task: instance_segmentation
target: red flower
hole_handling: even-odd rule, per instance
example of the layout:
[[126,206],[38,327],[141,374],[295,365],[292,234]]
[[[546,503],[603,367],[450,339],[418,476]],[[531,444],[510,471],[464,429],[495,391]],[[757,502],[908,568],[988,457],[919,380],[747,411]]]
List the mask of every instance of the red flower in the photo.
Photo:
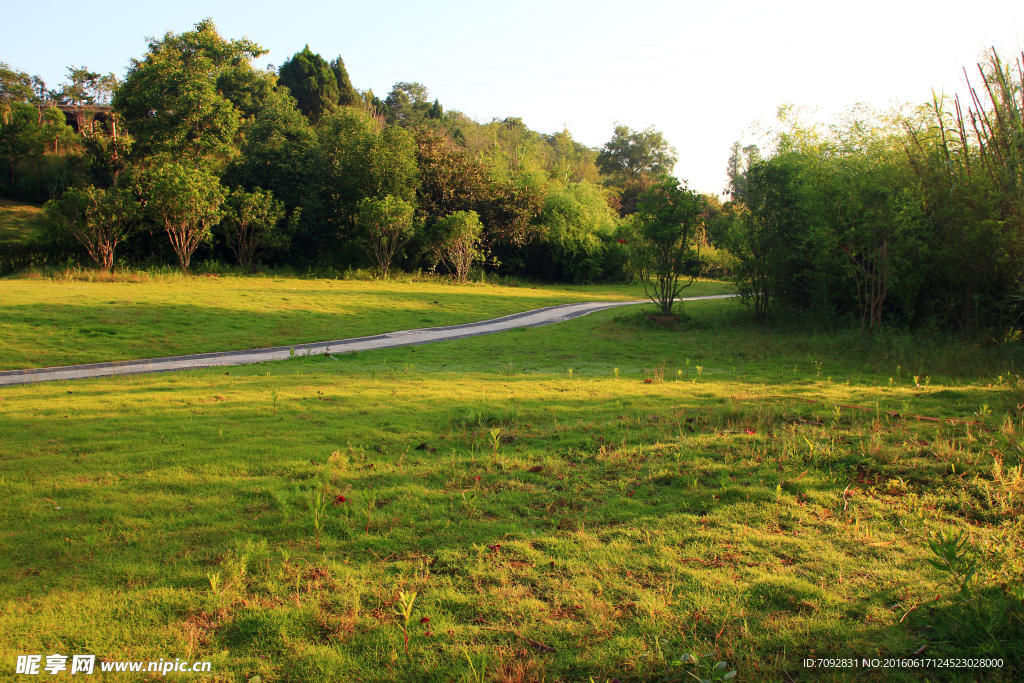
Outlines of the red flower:
[[338,495],[333,502],[333,505],[337,505],[348,502],[347,501],[347,499],[342,495]]
[[477,482],[481,481],[481,477],[480,475],[476,475],[474,478],[474,481]]
[[756,433],[754,429],[750,428],[745,428],[743,432],[749,435],[753,435]]
[[421,618],[420,623],[424,625],[429,623],[430,622],[430,618],[429,616],[425,616]]
[[501,544],[500,543],[492,545],[488,545],[489,549],[496,552],[496,551],[500,550],[501,546]]
[[618,243],[622,244],[626,244],[628,243],[627,240],[623,239],[617,239]]
[[648,378],[644,380],[644,383],[653,383],[653,379],[649,378]]

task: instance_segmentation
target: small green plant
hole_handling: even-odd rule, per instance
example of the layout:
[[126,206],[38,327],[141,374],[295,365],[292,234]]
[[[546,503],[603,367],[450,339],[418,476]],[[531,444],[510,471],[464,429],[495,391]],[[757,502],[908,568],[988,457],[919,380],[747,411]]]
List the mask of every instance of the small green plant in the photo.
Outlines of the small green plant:
[[836,428],[839,424],[842,412],[841,411],[841,407],[837,405],[831,409],[832,417],[831,428]]
[[613,369],[615,379],[618,379],[619,377],[620,369],[617,367]]
[[514,363],[514,358],[510,358],[508,364],[502,363],[502,369],[498,373],[507,376],[512,376],[516,374],[516,371]]
[[290,346],[289,349],[289,358],[294,358],[295,356],[295,351],[294,346]]
[[369,534],[372,515],[376,505],[376,498],[372,490],[367,493],[366,500],[366,507],[365,512],[366,520],[365,533]]
[[472,520],[475,515],[476,515],[478,507],[475,500],[477,494],[472,494],[467,497],[465,492],[462,492],[462,505],[465,510],[467,515],[467,519]]
[[694,380],[700,380],[702,377],[703,366],[696,365],[695,368],[697,372],[697,376]]
[[700,656],[689,653],[683,650],[684,642],[680,638],[671,639],[658,636],[655,640],[656,650],[665,663],[667,668],[662,678],[663,683],[676,683],[687,679],[682,677],[682,673],[702,683],[712,683],[731,680],[738,674],[735,669],[729,671],[727,662],[716,657],[715,653],[710,652]]
[[969,544],[969,540],[962,531],[955,534],[951,531],[947,533],[939,531],[934,538],[928,540],[929,547],[935,557],[927,560],[933,567],[948,574],[952,583],[957,587],[961,595],[969,595],[971,580],[976,576],[977,566],[977,560],[973,547]]
[[487,660],[485,652],[482,658],[481,667],[480,671],[478,672],[473,662],[464,646],[462,648],[465,657],[470,667],[471,673],[470,681],[473,683],[485,683],[486,679]]
[[490,428],[489,432],[491,437],[493,450],[495,456],[497,456],[500,447],[501,441],[501,431],[500,427]]
[[307,505],[310,515],[310,520],[314,530],[317,549],[321,548],[320,536],[324,526],[324,521],[326,514],[326,510],[330,503],[329,499],[324,495],[322,491],[315,491],[307,500]]
[[412,591],[408,594],[400,591],[398,597],[398,604],[395,608],[396,614],[402,618],[401,627],[403,632],[404,644],[407,658],[409,654],[409,625],[412,618],[413,607],[417,596],[417,591]]
[[573,368],[570,368],[567,370],[569,378],[571,381],[573,374]]
[[218,593],[221,578],[221,574],[219,572],[215,573],[208,573],[207,577],[209,581],[211,592]]
[[277,412],[278,392],[276,391],[272,391],[271,396],[273,405],[273,409],[275,416]]

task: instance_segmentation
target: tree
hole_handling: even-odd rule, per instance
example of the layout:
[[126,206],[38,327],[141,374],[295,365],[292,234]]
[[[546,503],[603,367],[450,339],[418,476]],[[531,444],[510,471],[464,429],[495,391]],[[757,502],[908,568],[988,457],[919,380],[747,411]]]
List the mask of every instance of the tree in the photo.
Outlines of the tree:
[[787,157],[777,157],[756,163],[747,171],[748,182],[744,205],[731,205],[733,221],[726,238],[726,246],[738,261],[735,271],[735,286],[744,304],[753,311],[756,323],[766,321],[778,300],[793,283],[794,238],[802,219],[798,206],[798,171],[794,161]]
[[731,153],[727,165],[728,184],[725,190],[734,200],[741,200],[745,193],[747,183],[746,175],[751,166],[760,160],[760,150],[755,143],[741,148],[739,141],[735,141],[731,148]]
[[283,203],[274,199],[272,193],[257,189],[250,193],[237,188],[227,197],[225,204],[224,217],[221,223],[227,244],[242,266],[248,268],[257,254],[264,249],[282,246],[286,241],[286,236],[279,230],[279,225],[285,215]]
[[339,56],[330,62],[330,66],[335,75],[339,93],[338,104],[341,106],[352,106],[357,105],[362,101],[352,83],[341,56]]
[[104,105],[109,103],[119,84],[116,77],[112,72],[105,76],[97,72],[92,72],[85,67],[69,66],[67,70],[67,82],[58,89],[49,93],[51,99],[59,104],[80,105]]
[[81,141],[85,149],[85,156],[89,163],[89,169],[95,182],[104,187],[116,186],[121,175],[128,166],[130,152],[134,141],[131,136],[122,131],[119,135],[119,117],[114,113],[109,120],[109,133],[101,129],[83,133]]
[[361,231],[365,251],[376,263],[383,277],[387,278],[391,263],[397,254],[415,235],[415,226],[413,220],[414,206],[411,202],[389,195],[382,198],[366,198],[358,203],[356,222]]
[[416,190],[419,180],[416,164],[416,145],[412,134],[403,128],[383,125],[369,114],[355,107],[346,107],[322,120],[316,128],[319,145],[319,177],[323,204],[332,214],[326,217],[336,235],[341,238],[352,237],[350,232],[359,202],[365,198],[381,198],[389,196],[411,203],[415,202]]
[[296,107],[294,99],[283,90],[273,93],[255,116],[243,125],[241,152],[225,175],[225,182],[251,190],[261,188],[283,203],[294,231],[290,234],[290,250],[294,261],[321,258],[328,254],[338,231],[336,225],[330,225],[324,216],[328,208],[321,198],[324,186],[323,169],[324,163],[316,131]]
[[[674,303],[684,289],[692,284],[699,261],[698,229],[704,206],[703,196],[680,185],[679,180],[664,175],[658,182],[641,195],[635,220],[635,240],[634,253],[647,296],[659,307],[662,315],[671,315]],[[681,284],[688,274],[688,280]]]
[[602,259],[606,242],[611,241],[618,220],[606,201],[602,188],[591,183],[581,182],[562,185],[552,184],[546,195],[540,220],[543,242],[551,249],[551,266],[560,267],[561,272],[556,274],[562,277],[570,276],[576,282],[596,281],[602,275]]
[[91,186],[81,189],[71,188],[58,200],[50,200],[44,207],[48,218],[63,231],[81,243],[96,264],[109,272],[113,272],[115,247],[127,239],[136,228],[141,208],[133,194],[128,190],[113,188],[106,190]]
[[266,53],[264,49],[247,39],[227,41],[222,38],[211,20],[206,19],[196,25],[195,30],[178,35],[170,31],[161,39],[150,39],[147,55],[141,60],[132,60],[124,82],[117,90],[112,102],[113,107],[122,117],[136,141],[135,152],[144,156],[161,153],[177,156],[201,157],[209,155],[226,155],[242,120],[241,113],[217,85],[224,72],[233,70],[252,71],[250,60]]
[[470,158],[464,149],[456,143],[443,131],[435,127],[421,126],[415,130],[417,149],[416,160],[421,180],[417,189],[418,210],[432,222],[459,211],[482,211],[492,194],[486,167],[478,160]]
[[623,125],[616,125],[612,139],[604,145],[597,158],[598,167],[603,173],[635,180],[644,175],[658,176],[671,173],[677,161],[676,150],[668,144],[661,132],[657,131],[651,126],[639,132]]
[[304,49],[280,66],[278,85],[287,88],[298,103],[299,110],[312,121],[318,121],[322,116],[336,110],[340,97],[338,77],[329,63],[318,54],[312,52],[307,44]]
[[225,196],[225,190],[217,177],[202,167],[172,163],[167,163],[149,169],[146,179],[147,183],[148,207],[154,218],[164,226],[183,271],[188,271],[192,254],[199,245],[210,238],[212,227],[218,224],[222,216],[221,206]]
[[41,112],[39,134],[41,139],[47,146],[52,145],[53,154],[57,154],[61,143],[67,144],[75,140],[74,129],[67,124],[65,115],[61,110],[55,107],[48,107]]
[[8,107],[0,121],[0,153],[10,170],[11,184],[15,182],[15,169],[19,161],[40,153],[42,145],[37,125],[38,113],[34,106],[20,103],[14,103]]
[[425,86],[417,82],[397,82],[393,87],[384,103],[388,123],[412,127],[420,124],[428,117],[431,107],[428,101],[428,91]]
[[443,260],[460,283],[467,283],[469,271],[473,263],[482,259],[484,255],[479,242],[484,228],[476,211],[459,211],[442,218],[433,225],[431,231],[432,250],[438,260]]
[[28,73],[19,71],[15,69],[5,62],[0,62],[0,123],[6,124],[11,113],[11,107],[16,104],[38,101],[38,97],[33,86],[33,79],[39,77],[31,77]]

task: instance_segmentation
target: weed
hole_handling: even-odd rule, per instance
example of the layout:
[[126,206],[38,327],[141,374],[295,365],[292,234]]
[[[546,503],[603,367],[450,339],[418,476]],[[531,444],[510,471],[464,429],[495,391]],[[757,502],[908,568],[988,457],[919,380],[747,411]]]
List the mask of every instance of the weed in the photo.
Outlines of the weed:
[[700,656],[689,653],[685,648],[685,641],[680,638],[671,639],[662,637],[655,637],[655,643],[656,651],[667,667],[662,677],[663,683],[675,683],[688,680],[684,675],[703,683],[709,683],[732,680],[737,674],[737,670],[728,671],[728,665],[726,661],[717,659],[715,653],[710,652]]
[[489,432],[491,437],[493,450],[494,455],[497,457],[501,442],[501,427],[490,428]]
[[377,499],[372,490],[366,494],[366,505],[365,512],[366,520],[365,533],[369,535],[372,515],[376,505]]
[[417,595],[416,590],[409,593],[399,592],[398,599],[398,605],[395,609],[397,615],[402,618],[401,626],[403,635],[406,656],[409,657],[409,625],[412,618],[413,608]]
[[307,506],[310,516],[310,521],[314,530],[317,549],[321,549],[321,533],[324,527],[324,522],[327,508],[330,504],[330,500],[325,496],[323,492],[318,490],[313,493],[307,499]]
[[462,650],[464,655],[470,667],[471,675],[470,679],[471,683],[486,683],[487,658],[486,656],[486,650],[482,657],[481,667],[478,672],[467,650],[463,645]]
[[[465,492],[461,492],[462,500],[462,505],[466,512],[467,519],[471,521],[476,515],[478,510],[478,506],[476,502],[476,494],[474,493],[467,497]],[[479,475],[476,479],[479,480]]]
[[272,401],[274,414],[277,414],[278,393],[275,389],[271,394]]
[[939,531],[933,539],[927,540],[930,549],[937,559],[928,558],[927,562],[940,571],[948,573],[952,582],[958,589],[961,594],[968,595],[971,581],[975,576],[977,568],[977,559],[966,535],[962,532],[956,533],[950,532],[946,533]]

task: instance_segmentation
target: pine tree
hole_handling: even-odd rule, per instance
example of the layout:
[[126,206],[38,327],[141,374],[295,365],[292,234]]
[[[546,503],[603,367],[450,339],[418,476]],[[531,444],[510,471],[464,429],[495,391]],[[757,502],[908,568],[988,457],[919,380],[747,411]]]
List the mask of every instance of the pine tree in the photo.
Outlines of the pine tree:
[[341,56],[339,56],[331,62],[330,66],[335,75],[339,94],[338,104],[341,106],[350,106],[358,104],[360,100],[358,93],[353,86]]
[[307,44],[303,50],[280,66],[278,84],[288,88],[297,101],[299,109],[312,121],[318,120],[322,115],[336,110],[339,99],[338,79],[328,62],[318,54],[312,52]]
[[443,109],[439,103],[440,102],[436,99],[428,112],[427,117],[431,119],[439,120],[443,118]]

